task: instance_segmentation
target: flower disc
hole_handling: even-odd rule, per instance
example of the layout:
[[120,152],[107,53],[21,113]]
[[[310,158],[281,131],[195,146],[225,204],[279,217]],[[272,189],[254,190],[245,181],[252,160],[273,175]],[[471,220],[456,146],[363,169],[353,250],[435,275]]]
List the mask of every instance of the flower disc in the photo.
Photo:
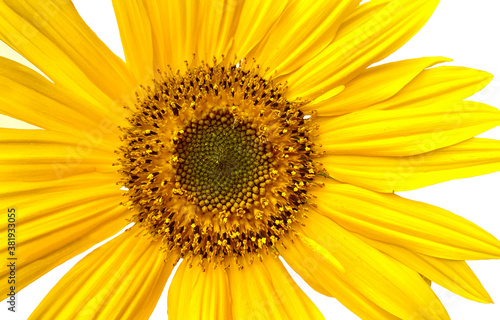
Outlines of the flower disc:
[[140,94],[128,127],[122,129],[124,144],[119,151],[123,185],[128,189],[128,206],[135,212],[134,221],[145,227],[152,236],[162,238],[166,252],[179,251],[181,257],[196,260],[197,264],[204,266],[208,263],[231,265],[227,257],[232,257],[238,266],[242,266],[240,259],[253,260],[255,255],[260,258],[262,253],[277,252],[276,245],[282,237],[288,237],[298,223],[297,219],[305,211],[298,209],[309,201],[308,188],[314,184],[314,178],[320,171],[314,161],[316,155],[310,136],[314,128],[311,117],[304,117],[300,101],[289,102],[284,98],[285,86],[261,78],[259,67],[249,69],[244,61],[227,65],[214,61],[214,65],[189,66],[185,74],[162,73],[160,79]]

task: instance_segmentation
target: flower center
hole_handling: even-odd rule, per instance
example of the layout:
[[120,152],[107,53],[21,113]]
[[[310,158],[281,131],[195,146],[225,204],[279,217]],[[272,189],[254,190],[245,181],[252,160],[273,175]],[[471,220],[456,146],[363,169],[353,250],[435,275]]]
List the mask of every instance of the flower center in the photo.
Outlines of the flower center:
[[138,94],[137,104],[131,109],[130,126],[122,128],[124,145],[118,151],[122,186],[128,188],[126,205],[134,212],[133,221],[146,229],[151,236],[162,239],[165,252],[177,251],[181,257],[205,268],[209,263],[228,267],[233,263],[240,267],[246,262],[251,263],[255,257],[261,259],[263,254],[278,254],[280,239],[293,235],[296,226],[303,223],[304,206],[309,200],[308,188],[315,184],[314,179],[321,171],[315,162],[316,152],[310,137],[313,130],[313,117],[306,120],[300,109],[304,102],[286,100],[286,87],[261,76],[259,68],[247,68],[245,61],[236,64],[214,62],[212,66],[203,63],[196,67],[188,67],[186,72],[162,73],[159,79]]
[[256,124],[238,120],[228,112],[212,112],[205,118],[192,121],[179,133],[174,155],[177,157],[175,169],[175,188],[184,190],[192,199],[193,203],[197,204],[204,213],[210,211],[224,212],[228,214],[235,213],[240,208],[250,208],[253,204],[257,205],[261,195],[265,194],[265,185],[271,183],[270,170],[274,170],[271,158],[272,152],[269,144],[262,144],[257,135]]

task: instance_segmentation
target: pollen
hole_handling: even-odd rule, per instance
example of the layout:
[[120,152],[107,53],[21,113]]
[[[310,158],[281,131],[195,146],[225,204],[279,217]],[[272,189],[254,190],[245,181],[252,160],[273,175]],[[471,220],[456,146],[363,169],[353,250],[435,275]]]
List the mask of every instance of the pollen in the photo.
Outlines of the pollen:
[[292,236],[304,220],[304,206],[311,201],[308,189],[317,184],[315,177],[324,173],[315,160],[317,156],[312,137],[314,129],[314,117],[306,117],[301,110],[303,102],[286,100],[286,86],[276,82],[257,66],[248,66],[244,59],[236,64],[214,60],[212,64],[202,62],[193,66],[186,63],[186,72],[159,71],[157,79],[149,86],[138,92],[136,105],[127,108],[130,112],[129,125],[123,128],[123,145],[118,151],[122,186],[128,200],[123,202],[133,213],[133,222],[142,226],[149,235],[162,240],[165,253],[175,251],[192,265],[228,268],[232,265],[239,267],[270,254],[278,255],[282,239]]

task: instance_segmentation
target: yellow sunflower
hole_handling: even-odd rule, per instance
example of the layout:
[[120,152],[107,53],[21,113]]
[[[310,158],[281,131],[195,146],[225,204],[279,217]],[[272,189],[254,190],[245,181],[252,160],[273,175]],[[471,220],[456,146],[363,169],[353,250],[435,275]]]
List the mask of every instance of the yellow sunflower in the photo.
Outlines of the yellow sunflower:
[[292,279],[279,256],[318,292],[337,299],[362,319],[450,319],[429,283],[436,283],[465,298],[485,303],[493,302],[464,260],[500,259],[500,242],[480,227],[443,209],[393,194],[450,180],[500,171],[500,141],[473,137],[500,124],[500,110],[480,103],[462,100],[481,90],[492,78],[489,73],[460,67],[430,67],[450,60],[441,56],[412,59],[369,67],[400,48],[427,22],[439,0],[373,0],[362,4],[351,0],[113,0],[127,63],[111,53],[79,16],[70,0],[1,0],[0,5],[0,39],[37,66],[49,79],[9,59],[0,58],[0,112],[45,130],[0,129],[1,210],[18,213],[8,225],[2,221],[1,241],[2,261],[15,261],[13,286],[6,286],[13,269],[1,268],[0,277],[2,298],[22,289],[52,269],[133,223],[131,228],[86,256],[59,281],[29,319],[149,319],[175,265],[179,264],[168,294],[168,318],[187,320],[325,319]]

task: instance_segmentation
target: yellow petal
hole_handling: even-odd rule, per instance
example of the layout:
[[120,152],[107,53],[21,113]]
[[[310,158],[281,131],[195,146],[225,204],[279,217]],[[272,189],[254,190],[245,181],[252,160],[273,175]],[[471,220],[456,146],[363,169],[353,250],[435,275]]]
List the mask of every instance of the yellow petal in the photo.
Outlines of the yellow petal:
[[484,303],[493,303],[491,298],[473,272],[465,261],[441,259],[417,253],[399,246],[381,242],[357,235],[365,242],[404,264],[419,273],[430,281],[434,282],[443,287],[451,291],[468,299]]
[[186,320],[207,320],[220,319],[229,320],[233,319],[232,314],[232,301],[227,273],[221,265],[215,269],[210,265],[204,272],[199,266],[189,267],[188,261],[183,261],[180,265],[175,274],[169,289],[168,300],[168,319],[175,320],[179,319]]
[[[345,90],[345,86],[339,86],[329,91],[315,99],[314,101],[307,104],[303,107],[303,110],[312,111],[315,109],[311,106],[315,105],[314,106],[326,104],[333,98]],[[329,119],[329,117],[323,117],[319,119]]]
[[214,57],[220,60],[222,55],[229,57],[231,60],[234,56],[228,56],[235,30],[237,26],[237,22],[242,18],[241,14],[245,1],[235,0],[215,1],[207,0],[197,1],[198,10],[203,13],[200,15],[201,23],[199,30],[197,49],[196,53],[198,58],[211,63]]
[[319,126],[317,143],[322,145],[327,154],[342,154],[376,156],[409,156],[424,153],[455,144],[471,138],[500,124],[500,110],[477,102],[464,101],[457,103],[445,103],[437,105],[405,109],[356,112],[325,121]]
[[324,165],[330,176],[337,180],[380,192],[388,192],[407,191],[446,181],[491,173],[500,170],[500,141],[487,139],[474,138],[452,146],[421,154],[407,157],[382,157],[335,155],[325,155],[320,160]]
[[143,1],[133,0],[113,0],[113,4],[120,32],[121,38],[126,60],[138,83],[145,83],[154,77],[155,69],[153,63],[153,45],[151,25],[145,5]]
[[322,246],[312,239],[302,235],[301,233],[298,233],[297,236],[303,244],[305,244],[309,249],[310,250],[314,252],[319,256],[323,257],[327,264],[329,264],[331,268],[332,267],[338,269],[339,272],[344,273],[346,272],[345,268],[342,265],[340,261],[339,261],[332,255]]
[[[399,318],[386,311],[359,292],[358,288],[351,286],[341,275],[337,274],[328,259],[321,254],[324,250],[313,250],[299,239],[294,239],[293,243],[290,239],[284,238],[286,249],[280,250],[280,253],[293,270],[296,272],[314,289],[324,295],[336,298],[341,303],[362,319],[371,320],[397,320]],[[301,238],[306,238],[303,234]]]
[[341,93],[329,99],[320,102],[314,101],[303,108],[306,111],[318,110],[319,116],[336,116],[360,110],[390,98],[396,94],[425,69],[436,64],[452,60],[441,57],[431,57],[427,58],[422,58],[406,60],[385,64],[368,69],[350,82],[346,84],[346,89]]
[[251,56],[260,57],[260,51],[256,46],[263,41],[273,25],[275,25],[283,13],[284,9],[289,5],[290,1],[286,0],[282,1],[256,0],[254,1],[243,1],[241,4],[243,8],[235,7],[235,9],[241,9],[239,19],[237,19],[235,31],[233,37],[233,42],[232,47],[228,56],[231,60],[235,55],[242,59]]
[[177,259],[176,255],[167,257],[160,249],[160,244],[142,235],[142,230],[129,230],[92,252],[72,268],[57,284],[44,299],[34,312],[29,319],[59,319],[63,320],[72,319],[100,319],[104,320],[113,319],[148,319],[154,309]]
[[241,271],[234,264],[228,271],[232,302],[233,314],[233,319],[237,320],[250,319],[297,320],[309,319],[313,320],[318,319],[324,319],[322,314],[307,296],[296,284],[290,276],[280,260],[274,257],[266,256],[262,262],[256,260],[250,265],[246,263]]
[[0,156],[0,176],[3,181],[39,181],[56,180],[73,175],[98,171],[115,171],[112,166],[115,157],[112,151],[97,144],[93,145],[91,142],[57,132],[41,130],[8,129],[0,128],[0,145],[2,152]]
[[[425,24],[433,12],[439,1],[435,0],[430,1],[424,0],[413,1],[407,0],[390,2],[377,12],[368,20],[344,36],[338,35],[333,43],[288,78],[290,85],[288,97],[301,97],[309,99],[314,99],[333,88],[344,84],[356,76],[370,65],[385,58],[404,44]],[[375,0],[370,2],[376,3],[381,1]]]
[[341,23],[358,5],[359,0],[332,0],[330,1],[316,1],[312,2],[304,1],[299,1],[291,2],[284,11],[278,23],[271,29],[266,41],[261,43],[262,48],[259,52],[257,59],[260,65],[270,68],[271,72],[277,70],[280,75],[289,74],[302,66],[308,61],[315,56],[331,43],[335,36],[337,30]]
[[[16,218],[18,239],[16,245],[16,250],[18,266],[18,277],[16,281],[16,287],[20,290],[52,269],[118,232],[128,224],[127,219],[130,215],[129,210],[120,204],[123,198],[120,191],[116,185],[116,174],[83,174],[66,179],[36,183],[18,182],[10,182],[1,186],[0,191],[1,198],[0,207],[5,208],[12,208],[16,210]],[[5,221],[0,226],[0,236],[7,239],[7,226]],[[4,267],[0,272],[0,279],[7,281],[7,271]],[[7,242],[0,244],[3,259],[7,251]],[[8,288],[3,285],[0,293],[4,294]]]
[[347,184],[341,184],[327,182],[325,186],[314,190],[314,195],[318,197],[316,201],[320,213],[334,220],[347,229],[378,241],[396,244],[414,251],[436,257],[447,259],[462,260],[491,259],[500,257],[500,241],[476,225],[471,222],[443,209],[423,203],[406,199],[393,194],[382,194]]
[[[223,55],[232,59],[234,54],[227,54],[232,45],[233,38],[238,21],[246,19],[249,13],[245,14],[244,18],[239,17],[246,2],[237,0],[216,1],[204,0],[170,1],[154,0],[145,2],[152,27],[155,68],[166,70],[169,65],[175,70],[183,70],[185,61],[191,63],[195,54],[197,62],[204,61],[210,63],[214,57],[220,60]],[[250,36],[246,34],[240,36]]]
[[0,3],[0,39],[22,55],[36,66],[57,84],[69,89],[90,100],[109,103],[103,93],[114,99],[119,100],[134,87],[133,79],[124,62],[111,52],[106,46],[85,23],[76,10],[70,0],[37,0],[31,1],[5,0]]
[[383,10],[387,10],[391,8],[386,6],[394,0],[380,0],[376,1],[369,1],[362,4],[349,16],[343,21],[336,36],[336,40],[341,39],[352,32],[364,26],[378,14]]
[[[322,246],[338,259],[345,269],[345,273],[338,272],[334,267],[330,269],[375,304],[397,317],[404,319],[449,319],[446,311],[434,293],[420,276],[420,275],[402,264],[388,257],[356,237],[331,220],[317,213],[314,208],[310,213],[308,219],[304,221],[305,225],[302,229],[304,236],[311,238]],[[317,275],[321,279],[325,279],[322,287],[329,286],[326,280],[331,278],[327,275]],[[313,255],[305,255],[304,259],[315,256],[312,250]],[[338,288],[332,287],[328,291],[333,292]],[[324,209],[319,205],[318,211]],[[320,265],[321,261],[315,261]]]
[[7,115],[45,129],[67,132],[83,138],[95,136],[101,140],[111,139],[112,135],[116,141],[118,135],[114,117],[106,122],[108,110],[98,104],[93,104],[54,84],[29,68],[13,61],[0,57],[0,80],[2,84],[0,88],[0,113]]
[[451,101],[460,101],[471,96],[484,88],[493,79],[492,75],[486,72],[468,68],[460,67],[451,67],[446,66],[429,69],[424,71],[393,97],[387,100],[370,107],[370,109],[384,109],[409,108],[423,106],[438,102]]
[[428,285],[430,286],[432,285],[432,281],[421,274],[420,274],[421,276]]
[[184,61],[191,61],[197,49],[202,22],[201,15],[202,11],[197,0],[177,1],[151,0],[145,2],[151,23],[153,38],[154,61],[155,67],[164,70],[168,70],[169,64],[174,70],[184,68]]
[[[31,159],[51,159],[57,155],[57,152],[51,152],[53,147],[56,150],[61,147],[78,146],[79,142],[79,138],[71,135],[59,132],[45,130],[31,129],[20,129],[0,128],[0,141],[3,151],[0,157],[0,161],[14,159],[22,157],[28,161]],[[91,146],[89,144],[87,152],[81,153],[90,153],[95,161],[99,160],[108,161],[114,158],[113,154],[113,150],[101,145]],[[79,149],[83,149],[83,143]],[[40,152],[45,149],[44,153]]]

